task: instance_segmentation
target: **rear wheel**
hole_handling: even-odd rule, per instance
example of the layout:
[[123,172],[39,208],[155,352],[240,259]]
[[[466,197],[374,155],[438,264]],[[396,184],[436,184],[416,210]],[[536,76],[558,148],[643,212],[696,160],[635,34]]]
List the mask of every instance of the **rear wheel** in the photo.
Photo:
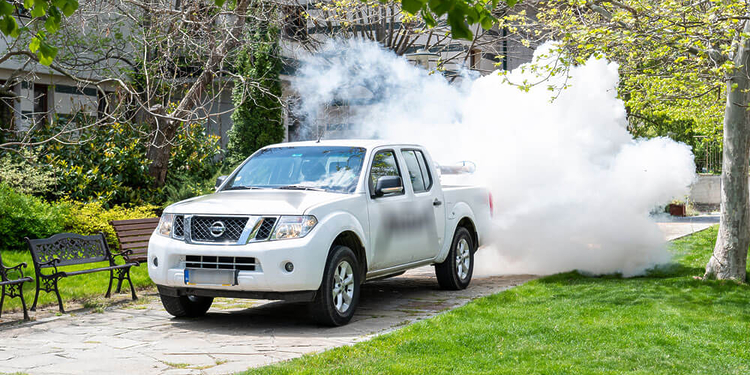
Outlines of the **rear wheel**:
[[161,301],[167,312],[176,317],[197,317],[205,315],[212,304],[213,300],[213,297],[204,297],[189,295],[176,297],[163,295],[160,295]]
[[443,262],[435,265],[436,275],[441,288],[449,290],[458,290],[465,289],[470,283],[473,272],[475,245],[469,231],[465,227],[461,227],[456,230],[448,256]]
[[358,262],[352,250],[345,246],[335,246],[329,256],[324,273],[322,282],[314,300],[310,305],[310,311],[314,320],[321,324],[331,326],[340,326],[349,322],[353,316],[358,304],[361,281]]

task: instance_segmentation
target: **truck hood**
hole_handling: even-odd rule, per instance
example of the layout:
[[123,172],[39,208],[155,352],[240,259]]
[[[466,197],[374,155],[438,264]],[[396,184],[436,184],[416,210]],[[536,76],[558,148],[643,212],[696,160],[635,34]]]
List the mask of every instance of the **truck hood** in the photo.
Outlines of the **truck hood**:
[[249,190],[227,191],[201,196],[176,203],[166,208],[164,213],[185,214],[238,215],[295,215],[304,214],[307,209],[316,205],[349,198],[351,194],[346,194],[323,192],[269,189],[267,190]]

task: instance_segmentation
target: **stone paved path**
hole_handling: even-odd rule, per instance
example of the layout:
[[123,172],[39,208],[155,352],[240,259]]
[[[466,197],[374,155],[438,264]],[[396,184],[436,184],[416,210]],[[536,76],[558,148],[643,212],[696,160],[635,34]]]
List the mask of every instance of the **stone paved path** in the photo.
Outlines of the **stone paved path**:
[[[116,303],[104,309],[85,309],[72,303],[66,303],[72,313],[57,316],[53,307],[35,313],[36,321],[23,324],[20,313],[5,314],[0,322],[0,373],[21,371],[31,374],[79,374],[83,373],[152,374],[226,374],[368,339],[375,335],[464,304],[472,299],[502,291],[534,278],[528,275],[493,277],[475,279],[466,291],[450,292],[438,290],[432,267],[422,267],[395,278],[364,284],[360,308],[349,326],[334,328],[319,327],[308,320],[305,307],[299,304],[251,300],[221,299],[216,301],[205,318],[173,320],[163,309],[154,291],[140,291],[140,301],[131,304],[124,295],[116,296]],[[666,221],[659,224],[668,239],[676,238],[713,225],[712,219]]]
[[719,223],[719,214],[713,214],[711,215],[706,215],[682,217],[674,217],[665,215],[657,218],[657,223],[665,234],[666,239],[670,241],[708,228]]
[[474,280],[466,291],[450,292],[439,290],[431,267],[422,267],[395,278],[364,284],[362,292],[361,304],[352,322],[344,327],[322,328],[309,321],[304,304],[232,299],[218,299],[205,318],[189,319],[172,319],[163,309],[155,293],[142,294],[139,302],[105,309],[102,313],[80,310],[60,316],[52,315],[49,310],[34,322],[0,325],[0,372],[22,371],[31,374],[129,373],[134,374],[226,374],[339,346],[365,340],[378,333],[431,316],[441,311],[462,305],[474,298],[498,292],[528,281],[533,276],[515,276],[493,277]]

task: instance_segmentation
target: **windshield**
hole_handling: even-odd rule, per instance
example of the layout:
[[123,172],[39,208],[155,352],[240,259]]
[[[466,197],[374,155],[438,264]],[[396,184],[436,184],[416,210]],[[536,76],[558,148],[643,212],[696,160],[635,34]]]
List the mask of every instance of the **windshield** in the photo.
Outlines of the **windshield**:
[[365,154],[365,149],[354,147],[340,147],[307,146],[303,147],[283,147],[263,149],[257,153],[243,165],[236,175],[228,182],[224,190],[237,190],[242,189],[265,188],[310,190],[321,190],[345,193],[350,193],[355,190]]

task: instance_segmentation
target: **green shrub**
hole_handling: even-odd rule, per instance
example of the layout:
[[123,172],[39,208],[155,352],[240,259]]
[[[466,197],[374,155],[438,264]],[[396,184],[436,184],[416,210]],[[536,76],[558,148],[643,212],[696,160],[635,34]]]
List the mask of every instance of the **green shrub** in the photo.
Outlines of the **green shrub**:
[[203,125],[194,123],[184,127],[177,133],[169,163],[169,170],[163,192],[164,199],[166,204],[213,192],[215,180],[221,173],[222,163],[215,160],[221,155],[220,136],[207,134]]
[[23,250],[27,248],[23,237],[36,238],[43,238],[64,231],[66,219],[68,215],[66,206],[50,204],[40,198],[20,193],[16,191],[5,183],[0,181],[0,251],[7,250]]
[[[153,188],[153,179],[148,172],[150,161],[147,157],[151,128],[147,125],[115,123],[107,126],[89,128],[82,131],[76,144],[48,143],[35,147],[33,151],[42,156],[45,170],[38,166],[27,168],[29,173],[43,174],[47,170],[55,171],[55,194],[46,194],[47,199],[59,197],[82,202],[101,202],[103,208],[126,205],[162,204],[167,197],[161,188]],[[173,191],[176,186],[195,186],[212,177],[221,165],[217,160],[221,153],[220,137],[208,134],[202,124],[193,123],[181,127],[177,132],[171,154],[168,175],[171,179]],[[53,125],[48,128],[39,129],[33,136],[42,140],[55,130]]]
[[81,137],[83,141],[79,144],[71,145],[56,143],[47,144],[39,151],[45,154],[46,161],[60,172],[58,176],[58,188],[64,196],[77,201],[102,201],[106,206],[126,203],[143,204],[150,201],[154,193],[150,188],[152,179],[148,173],[149,161],[146,156],[147,144],[142,138],[147,129],[143,127],[116,123],[105,127],[88,129]]
[[23,237],[36,238],[45,238],[57,233],[66,232],[88,235],[104,232],[110,245],[114,247],[118,245],[113,228],[109,225],[109,221],[152,217],[156,216],[157,206],[147,205],[128,208],[120,206],[115,206],[109,209],[105,208],[101,202],[81,203],[68,200],[53,203],[49,203],[38,197],[20,193],[15,191],[6,184],[0,182],[0,251],[9,250],[26,250],[27,246]]
[[25,150],[20,153],[8,153],[0,157],[0,181],[5,183],[15,191],[26,194],[43,195],[47,195],[52,194],[56,183],[56,179],[52,169],[47,166],[40,163],[36,155],[27,150]]
[[146,205],[129,208],[121,206],[115,206],[109,209],[104,208],[101,202],[96,202],[84,203],[69,201],[63,201],[58,204],[66,207],[65,230],[69,232],[85,235],[95,234],[100,232],[104,232],[110,245],[116,248],[118,244],[114,230],[109,223],[111,220],[121,220],[145,218],[156,216],[156,211],[159,207],[152,205]]

